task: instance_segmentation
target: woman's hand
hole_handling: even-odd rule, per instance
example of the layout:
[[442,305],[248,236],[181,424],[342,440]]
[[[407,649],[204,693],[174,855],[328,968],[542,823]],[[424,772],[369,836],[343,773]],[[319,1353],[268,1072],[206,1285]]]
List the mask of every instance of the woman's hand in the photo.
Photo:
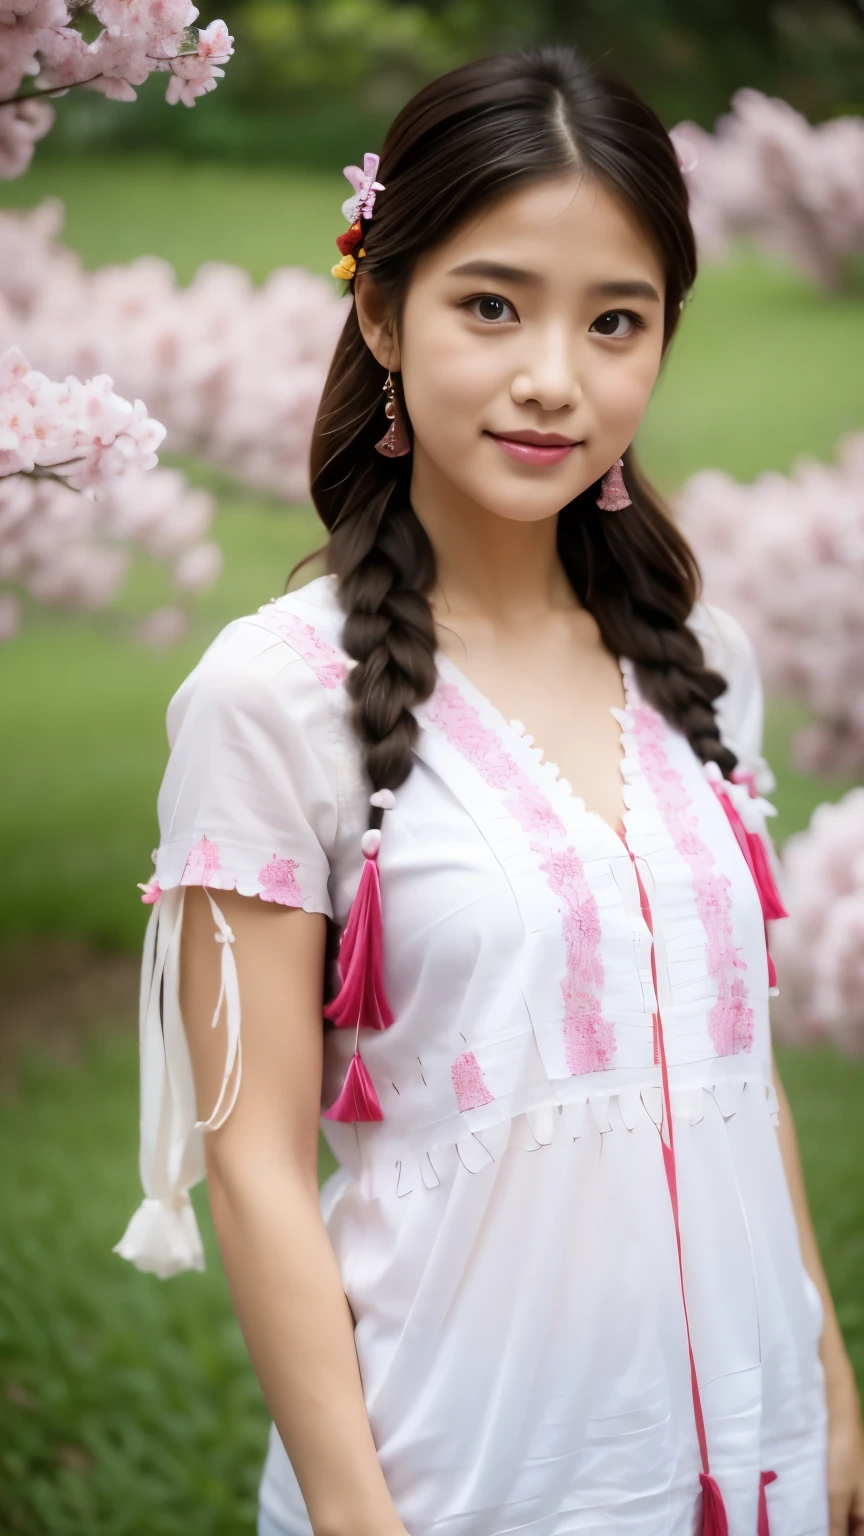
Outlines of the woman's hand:
[[860,1404],[851,1365],[843,1349],[842,1358],[826,1360],[826,1387],[828,1410],[828,1486],[830,1510],[830,1536],[864,1536],[864,1432],[862,1428]]

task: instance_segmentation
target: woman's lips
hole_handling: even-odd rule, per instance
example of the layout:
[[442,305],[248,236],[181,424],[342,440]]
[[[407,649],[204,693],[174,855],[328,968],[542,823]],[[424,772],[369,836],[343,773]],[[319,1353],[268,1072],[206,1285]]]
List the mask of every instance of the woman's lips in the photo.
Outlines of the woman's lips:
[[549,466],[559,464],[579,444],[556,434],[542,434],[538,432],[522,431],[510,434],[500,434],[489,432],[488,434],[507,455],[519,462],[536,466]]

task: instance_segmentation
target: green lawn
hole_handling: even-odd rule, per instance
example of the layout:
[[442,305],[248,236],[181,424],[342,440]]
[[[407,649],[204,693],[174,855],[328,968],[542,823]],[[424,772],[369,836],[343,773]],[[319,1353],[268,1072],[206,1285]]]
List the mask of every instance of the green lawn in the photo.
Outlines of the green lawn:
[[[96,1038],[74,1068],[36,1061],[26,1070],[18,1101],[0,1106],[0,1164],[17,1176],[0,1182],[0,1461],[0,1531],[55,1536],[250,1536],[266,1419],[230,1307],[203,1201],[199,1199],[211,1269],[164,1284],[139,1274],[109,1254],[136,1200],[137,1069],[134,1039],[110,1033]],[[216,535],[228,557],[222,581],[197,602],[192,637],[167,655],[138,649],[109,615],[78,621],[34,610],[20,639],[0,650],[0,848],[0,936],[65,934],[124,948],[137,948],[144,918],[134,883],[147,877],[155,832],[155,796],[165,759],[164,714],[167,699],[222,624],[281,592],[292,562],[320,541],[313,515],[247,491],[193,463],[187,470],[219,493]],[[666,492],[695,470],[713,464],[746,479],[765,468],[787,469],[799,453],[828,457],[838,436],[863,424],[860,373],[864,318],[862,298],[821,296],[793,274],[745,260],[702,276],[643,433],[644,459]],[[68,204],[68,237],[90,265],[156,251],[174,261],[184,281],[208,257],[241,262],[260,279],[275,265],[296,262],[327,270],[340,226],[341,179],[162,161],[41,163],[38,155],[29,176],[0,186],[0,205],[13,206],[61,192]],[[850,1347],[864,1381],[863,1064],[842,1062],[828,1051],[782,1052],[782,1068],[798,1120],[817,1226]],[[813,806],[845,788],[795,775],[789,763],[789,737],[801,713],[776,703],[769,714],[766,749],[778,776],[779,838],[806,824]],[[124,608],[139,613],[159,598],[159,576],[143,566],[135,574]]]

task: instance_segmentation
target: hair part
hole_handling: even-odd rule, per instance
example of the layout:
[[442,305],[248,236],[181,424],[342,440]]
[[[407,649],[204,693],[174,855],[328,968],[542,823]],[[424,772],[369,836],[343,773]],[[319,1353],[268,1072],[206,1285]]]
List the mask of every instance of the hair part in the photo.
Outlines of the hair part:
[[[682,301],[696,277],[696,254],[685,186],[670,139],[653,111],[625,84],[599,73],[572,47],[545,47],[532,52],[500,54],[459,68],[424,87],[398,114],[385,138],[378,174],[386,189],[376,203],[374,221],[364,221],[364,270],[381,290],[396,325],[418,257],[450,234],[476,207],[531,181],[581,169],[624,198],[662,258],[666,279],[664,351],[676,330]],[[377,453],[384,372],[365,343],[352,307],[331,364],[313,432],[311,463],[312,500],[330,536],[324,552],[345,613],[343,645],[355,662],[347,684],[371,788],[396,789],[409,776],[418,726],[412,710],[435,689],[437,640],[429,598],[437,574],[432,546],[410,503],[411,457],[392,461]],[[713,704],[727,683],[705,664],[700,642],[686,622],[702,587],[694,554],[639,468],[632,447],[624,454],[625,478],[633,505],[620,513],[602,514],[596,505],[598,481],[558,513],[558,552],[577,598],[595,618],[606,648],[633,661],[642,692],[671,724],[682,731],[702,762],[715,761],[727,777],[738,761],[721,740]]]

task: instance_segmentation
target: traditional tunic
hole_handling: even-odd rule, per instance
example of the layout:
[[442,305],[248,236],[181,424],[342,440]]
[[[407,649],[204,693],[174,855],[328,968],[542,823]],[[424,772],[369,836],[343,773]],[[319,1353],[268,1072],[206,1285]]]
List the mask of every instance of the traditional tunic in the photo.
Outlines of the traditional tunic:
[[[508,722],[442,652],[436,690],[421,707],[413,770],[385,815],[380,853],[386,991],[395,1021],[385,1030],[360,1029],[359,1047],[385,1117],[376,1123],[320,1122],[341,1167],[321,1190],[322,1209],[351,1308],[366,1406],[387,1485],[410,1536],[693,1536],[700,1502],[700,1424],[733,1536],[754,1536],[769,1516],[773,1536],[827,1536],[826,1412],[819,1356],[820,1300],[804,1270],[776,1133],[777,1103],[771,1081],[768,956],[760,897],[713,780],[686,740],[642,696],[631,663],[621,659],[627,707],[613,711],[621,726],[625,838],[585,805],[517,721]],[[159,799],[160,835],[142,987],[142,1175],[147,1197],[117,1249],[161,1275],[203,1262],[187,1189],[203,1172],[203,1152],[176,990],[183,887],[207,885],[222,946],[229,1042],[224,1095],[211,1124],[229,1114],[239,1077],[240,1001],[218,890],[229,889],[325,914],[343,928],[360,878],[369,791],[350,721],[335,578],[323,577],[225,628],[175,696],[167,713],[171,755]],[[740,626],[722,611],[700,603],[689,621],[729,686],[717,705],[721,731],[751,782],[727,787],[747,825],[761,828],[773,779],[761,752],[762,694],[754,653]],[[312,1532],[299,1488],[274,1427],[261,1490],[262,1507],[293,1534]],[[325,1029],[322,1112],[338,1097],[355,1044],[355,1030]],[[674,1182],[664,1152],[664,1101],[674,1128]]]

